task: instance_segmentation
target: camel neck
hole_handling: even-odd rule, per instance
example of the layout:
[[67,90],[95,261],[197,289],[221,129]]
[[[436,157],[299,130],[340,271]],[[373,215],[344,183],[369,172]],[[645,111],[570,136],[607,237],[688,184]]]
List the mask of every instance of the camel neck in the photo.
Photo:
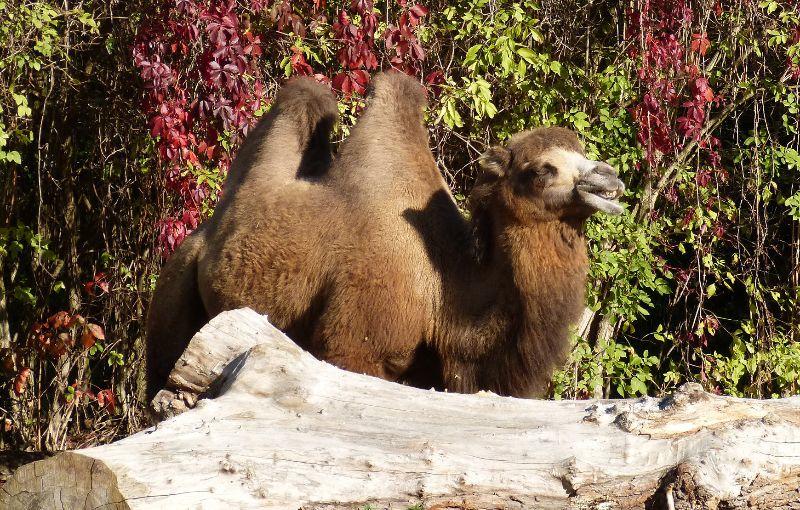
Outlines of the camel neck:
[[[562,339],[561,330],[576,320],[585,300],[585,286],[588,264],[582,221],[567,221],[554,220],[533,222],[526,224],[497,221],[492,250],[492,260],[488,262],[487,273],[495,275],[495,285],[502,285],[507,288],[497,290],[507,295],[498,297],[498,302],[505,302],[505,306],[517,310],[523,320],[519,322],[517,334],[525,335],[528,327],[540,329],[545,325],[559,329],[559,334],[552,330],[550,337]],[[509,331],[511,337],[515,332]]]
[[500,292],[515,290],[526,306],[547,306],[547,301],[541,298],[547,296],[556,296],[566,293],[583,303],[584,287],[588,263],[583,220],[562,220],[534,221],[523,224],[504,214],[494,214],[489,211],[475,211],[473,221],[478,264],[476,275],[480,287],[496,288]]
[[[469,343],[471,355],[485,360],[478,364],[487,368],[473,378],[478,386],[503,394],[526,396],[542,393],[555,365],[562,362],[567,349],[569,326],[576,321],[584,304],[586,276],[588,263],[582,221],[546,221],[521,224],[503,215],[485,211],[473,211],[473,226],[479,251],[469,287],[461,289],[467,297],[460,299],[461,316],[471,317],[470,323],[454,331],[462,337],[449,339],[452,351],[459,351]],[[452,376],[445,367],[445,379],[457,378],[460,367],[454,366]],[[474,391],[478,389],[464,386],[462,391]]]

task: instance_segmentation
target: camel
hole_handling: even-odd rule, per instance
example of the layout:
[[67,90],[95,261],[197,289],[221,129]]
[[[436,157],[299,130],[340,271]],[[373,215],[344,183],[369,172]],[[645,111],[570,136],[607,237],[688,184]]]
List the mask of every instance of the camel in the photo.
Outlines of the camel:
[[532,397],[544,394],[553,369],[567,357],[569,325],[576,321],[584,305],[588,262],[583,224],[596,211],[620,215],[624,185],[609,164],[588,160],[576,135],[566,128],[548,127],[517,133],[505,145],[490,148],[480,160],[483,172],[468,199],[469,220],[459,210],[432,157],[423,118],[426,100],[423,88],[412,78],[392,71],[375,77],[366,109],[333,158],[328,135],[337,118],[336,102],[329,90],[308,79],[292,79],[279,93],[272,109],[245,142],[231,168],[220,203],[212,217],[186,239],[165,265],[149,308],[147,326],[148,389],[151,396],[162,387],[170,370],[195,332],[212,317],[226,310],[248,307],[260,312],[312,355],[345,369],[419,387],[466,393],[486,390],[509,396]]

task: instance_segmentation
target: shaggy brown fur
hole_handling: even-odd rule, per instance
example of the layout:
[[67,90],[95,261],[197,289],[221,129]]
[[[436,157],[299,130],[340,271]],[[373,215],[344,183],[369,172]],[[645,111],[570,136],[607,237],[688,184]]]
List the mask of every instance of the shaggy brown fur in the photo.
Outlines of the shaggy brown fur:
[[[209,294],[208,283],[216,273],[236,279],[237,275],[224,275],[229,266],[222,262],[219,270],[214,268],[215,260],[228,243],[237,243],[238,238],[258,228],[262,217],[279,218],[281,213],[270,209],[267,197],[279,191],[286,183],[294,183],[295,187],[327,171],[332,159],[329,134],[338,117],[338,109],[331,91],[309,79],[291,80],[277,95],[273,107],[246,139],[230,169],[223,196],[213,215],[188,237],[173,254],[162,270],[149,308],[146,327],[146,355],[148,398],[163,387],[170,371],[194,334],[220,310],[212,312],[206,307],[200,284],[206,285],[205,294]],[[240,300],[246,291],[236,282],[231,284],[231,292],[241,291]],[[275,239],[272,244],[290,248],[292,242]],[[295,237],[296,245],[302,245],[303,240]],[[258,273],[252,272],[250,279],[256,280]],[[291,214],[301,215],[303,210]]]
[[376,76],[368,107],[331,164],[326,134],[336,115],[333,97],[310,81],[294,81],[283,89],[271,114],[248,139],[232,169],[223,200],[212,219],[190,236],[165,266],[152,303],[148,323],[149,384],[151,392],[161,387],[169,370],[194,332],[211,317],[225,310],[246,306],[267,314],[272,322],[314,355],[346,369],[419,386],[469,393],[484,388],[504,395],[527,396],[542,394],[553,367],[564,359],[568,325],[576,319],[583,305],[587,262],[582,223],[596,209],[619,212],[613,201],[623,189],[610,167],[583,159],[581,146],[572,132],[554,127],[517,134],[505,148],[494,148],[484,156],[485,175],[470,196],[471,223],[460,214],[428,148],[427,132],[422,122],[425,99],[421,87],[409,77],[393,73]]

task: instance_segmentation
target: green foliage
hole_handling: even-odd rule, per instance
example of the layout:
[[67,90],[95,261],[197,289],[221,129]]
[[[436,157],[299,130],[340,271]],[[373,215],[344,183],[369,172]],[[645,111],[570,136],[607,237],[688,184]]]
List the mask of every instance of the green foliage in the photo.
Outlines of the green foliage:
[[[565,369],[554,376],[555,397],[639,395],[666,391],[685,381],[696,380],[715,392],[752,396],[782,395],[795,391],[798,328],[797,271],[778,262],[779,254],[797,261],[800,211],[800,166],[798,158],[798,93],[796,85],[787,86],[785,61],[797,66],[800,45],[793,35],[800,22],[797,9],[781,2],[763,1],[746,13],[730,6],[712,14],[713,23],[707,27],[681,26],[685,38],[707,42],[686,50],[685,58],[709,76],[710,87],[723,94],[721,103],[712,107],[708,117],[721,116],[712,133],[721,138],[719,175],[710,169],[705,147],[684,141],[673,154],[660,154],[655,162],[646,160],[631,107],[642,100],[637,69],[643,64],[634,52],[618,50],[624,43],[596,25],[574,37],[560,30],[565,20],[580,15],[581,3],[487,1],[451,3],[431,19],[431,32],[450,43],[436,49],[442,54],[454,55],[433,117],[441,128],[471,142],[473,161],[482,149],[524,129],[555,124],[574,128],[584,141],[588,156],[614,164],[628,186],[624,201],[630,206],[622,217],[597,216],[587,225],[591,263],[587,296],[596,317],[577,344]],[[452,168],[462,168],[463,160],[443,155],[439,157]],[[672,122],[685,113],[681,104],[665,115]],[[712,57],[736,64],[736,68],[716,66]],[[741,100],[739,105],[722,115],[722,105]],[[791,281],[773,276],[775,271],[794,274]],[[609,338],[599,338],[599,325],[611,330]],[[774,245],[775,254],[764,249]]]
[[[656,66],[642,38],[628,39],[630,9],[642,9],[646,2],[460,0],[420,3],[431,10],[414,30],[428,56],[416,62],[422,81],[441,71],[444,83],[430,88],[428,120],[435,157],[461,206],[478,173],[476,162],[482,152],[521,130],[557,124],[575,129],[591,157],[614,165],[627,185],[621,217],[595,216],[586,227],[591,261],[586,301],[594,316],[574,340],[575,347],[564,369],[553,376],[555,398],[626,397],[663,393],[689,380],[717,393],[766,398],[797,393],[800,370],[800,270],[800,89],[800,16],[796,3],[769,0],[732,4],[692,3],[693,20],[675,26],[681,64],[657,70],[655,78],[676,87],[674,101],[659,102],[671,147],[655,151],[636,108],[645,103],[647,66]],[[4,373],[0,410],[13,409],[13,443],[29,446],[63,447],[66,435],[86,432],[75,419],[59,438],[45,438],[48,420],[101,386],[112,386],[122,405],[115,409],[102,408],[107,423],[125,424],[101,429],[112,435],[136,428],[141,320],[159,271],[153,231],[173,204],[164,192],[157,145],[147,132],[138,72],[131,62],[133,35],[153,4],[84,2],[76,10],[55,1],[0,1],[0,192],[4,210],[0,231],[0,331],[19,352],[0,351]],[[299,36],[291,24],[276,30],[275,8],[240,19],[241,32],[262,37],[258,76],[270,93],[303,62],[314,72],[332,77],[347,68],[337,57],[343,43],[334,31],[335,16],[321,15],[307,3],[287,2],[305,29]],[[30,327],[59,310],[78,311],[106,326],[108,336],[55,361],[28,351]],[[198,164],[180,164],[179,173],[206,191],[198,217],[208,217],[226,176],[221,164],[201,157]],[[389,67],[381,36],[400,12],[394,3],[378,3],[375,49],[381,68]],[[346,137],[365,103],[355,94],[340,99],[337,139]],[[701,124],[709,129],[697,138],[678,132],[679,119],[690,116],[686,101],[704,96]],[[226,127],[206,143],[226,156],[235,153],[237,139]],[[364,20],[345,2],[332,2],[322,9],[328,14],[350,8],[352,24],[360,29]],[[41,395],[15,394],[13,381],[30,366],[21,388],[48,387]],[[257,117],[269,110],[268,96],[252,107]],[[176,64],[180,48],[163,53],[165,65]],[[200,76],[186,90],[204,86]]]
[[594,282],[601,281],[606,283],[606,292],[599,291],[592,285],[589,289],[589,306],[594,309],[601,309],[605,315],[621,319],[628,332],[633,333],[636,320],[648,315],[653,306],[652,295],[666,295],[672,291],[668,281],[671,275],[655,252],[658,245],[659,225],[655,223],[647,224],[637,223],[629,213],[619,217],[599,217],[588,225],[587,236],[593,241],[590,245],[590,256],[592,263],[590,270],[590,281]]
[[[30,228],[18,222],[17,227],[9,228],[0,228],[0,258],[8,265],[13,268],[18,267],[20,263],[29,260],[36,260],[40,264],[53,268],[63,263],[49,247],[41,234],[36,233]],[[20,304],[29,307],[35,307],[39,298],[34,294],[36,285],[29,276],[24,273],[20,273],[18,278],[13,279],[9,290],[14,300]],[[52,290],[56,291],[63,287],[63,282],[56,282]]]
[[151,191],[152,173],[144,171],[151,156],[140,121],[132,109],[140,99],[130,72],[131,11],[143,9],[138,3],[81,2],[75,6],[44,0],[0,1],[0,221],[0,422],[0,447],[62,449],[75,437],[99,434],[109,438],[137,427],[139,417],[135,394],[139,368],[134,350],[144,300],[153,283],[143,275],[153,275],[157,254],[152,253],[152,225],[156,222],[158,196]]
[[579,338],[570,356],[569,364],[574,368],[570,371],[564,370],[556,373],[553,380],[554,396],[559,399],[562,395],[579,396],[592,396],[597,388],[602,388],[606,383],[613,384],[613,391],[621,397],[635,397],[647,395],[649,386],[654,385],[660,359],[645,350],[640,354],[632,346],[610,341],[600,352],[596,352],[585,339]]
[[0,56],[0,71],[3,77],[0,87],[0,163],[22,165],[20,150],[32,140],[33,136],[27,123],[31,118],[33,112],[27,99],[30,91],[28,74],[40,72],[58,50],[58,28],[60,12],[45,2],[0,2],[0,16],[4,21],[0,26],[0,42],[25,41],[24,50]]

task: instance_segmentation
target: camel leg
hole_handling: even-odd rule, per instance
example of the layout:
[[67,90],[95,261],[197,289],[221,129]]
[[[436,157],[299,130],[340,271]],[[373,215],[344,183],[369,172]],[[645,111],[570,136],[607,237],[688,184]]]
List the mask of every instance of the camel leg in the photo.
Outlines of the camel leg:
[[393,381],[400,380],[413,362],[416,350],[422,337],[420,325],[408,320],[395,318],[383,312],[392,308],[392,295],[381,288],[371,288],[365,285],[352,288],[335,296],[327,302],[325,308],[314,328],[309,349],[315,356],[348,371],[365,374]]
[[353,354],[330,354],[322,358],[327,362],[349,372],[364,374],[384,379],[393,380],[386,371],[384,363],[379,360],[367,358],[359,355],[354,355]]
[[184,240],[162,269],[156,288],[151,300],[146,323],[146,343],[147,397],[150,401],[165,385],[169,374],[191,339],[209,319],[199,293],[197,278],[197,257],[206,240],[202,227]]
[[443,386],[448,391],[460,393],[473,393],[478,391],[482,388],[479,382],[480,377],[476,367],[477,363],[472,360],[460,360],[455,358],[447,359],[443,362],[442,370]]

